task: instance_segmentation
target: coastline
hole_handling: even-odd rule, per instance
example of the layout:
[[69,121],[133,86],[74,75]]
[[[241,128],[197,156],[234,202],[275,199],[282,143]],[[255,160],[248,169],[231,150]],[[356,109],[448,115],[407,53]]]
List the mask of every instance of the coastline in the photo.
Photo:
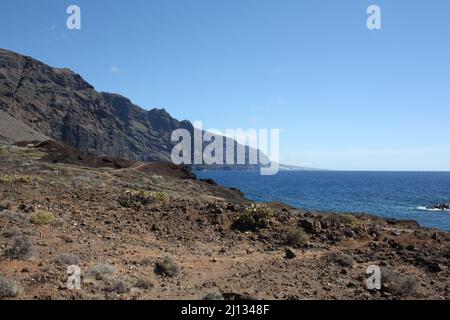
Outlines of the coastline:
[[[241,192],[195,179],[182,169],[162,163],[142,163],[120,168],[93,166],[80,162],[42,160],[56,158],[43,148],[8,147],[0,149],[0,223],[2,227],[0,246],[4,249],[0,258],[0,273],[21,287],[20,299],[164,299],[203,299],[211,294],[236,299],[296,300],[307,299],[358,299],[369,300],[414,299],[450,299],[449,275],[450,233],[420,227],[415,222],[387,220],[376,216],[310,212],[273,201],[261,208],[267,215],[263,223],[244,230],[241,221],[252,212],[252,202],[244,198]],[[369,290],[366,285],[366,269],[375,264],[392,279],[379,290]],[[67,265],[76,262],[84,275],[81,290],[75,291],[66,289]],[[36,278],[45,280],[39,282],[29,281]]]
[[[425,210],[425,208],[437,203],[444,203],[450,199],[450,193],[446,191],[449,185],[450,173],[445,172],[378,171],[282,171],[277,176],[269,177],[262,177],[256,172],[244,171],[240,173],[213,170],[197,172],[198,178],[209,178],[228,187],[234,187],[239,189],[252,200],[260,202],[279,201],[298,208],[313,211],[377,215],[384,218],[402,220],[414,220],[424,227],[439,229],[445,231],[450,231],[450,215],[448,210]],[[426,194],[421,191],[428,188]],[[433,183],[437,184],[431,188]]]

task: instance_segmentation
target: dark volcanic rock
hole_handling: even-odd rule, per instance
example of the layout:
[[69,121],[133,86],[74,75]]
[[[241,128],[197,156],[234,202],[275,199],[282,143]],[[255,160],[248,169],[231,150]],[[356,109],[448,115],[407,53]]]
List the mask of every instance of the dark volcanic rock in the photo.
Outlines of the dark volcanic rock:
[[312,219],[303,219],[299,221],[299,226],[305,230],[306,232],[310,233],[314,233],[315,228],[314,227],[314,220]]
[[442,204],[439,204],[426,207],[428,208],[426,209],[432,210],[436,210],[449,211],[450,209],[450,204],[446,203]]
[[434,261],[432,262],[428,265],[428,269],[430,272],[434,272],[435,273],[440,272],[444,270],[443,266],[441,265],[437,262]]
[[285,250],[285,258],[288,259],[293,259],[297,256],[296,255],[293,251],[292,249],[286,247]]

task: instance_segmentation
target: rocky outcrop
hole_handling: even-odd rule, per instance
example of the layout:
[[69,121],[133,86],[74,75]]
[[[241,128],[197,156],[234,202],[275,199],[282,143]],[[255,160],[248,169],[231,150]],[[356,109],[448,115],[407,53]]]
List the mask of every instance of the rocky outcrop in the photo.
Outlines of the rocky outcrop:
[[430,210],[435,210],[450,211],[450,204],[446,203],[442,204],[440,204],[429,206],[425,209]]

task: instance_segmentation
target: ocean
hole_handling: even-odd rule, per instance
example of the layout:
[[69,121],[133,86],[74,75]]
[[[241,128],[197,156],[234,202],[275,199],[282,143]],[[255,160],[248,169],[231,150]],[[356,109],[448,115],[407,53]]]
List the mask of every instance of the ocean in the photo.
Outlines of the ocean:
[[426,210],[427,206],[443,203],[450,203],[450,172],[349,172],[327,171],[280,171],[276,176],[261,176],[258,171],[199,171],[195,173],[199,179],[210,178],[225,186],[238,188],[250,199],[256,201],[280,201],[293,206],[311,210],[356,213],[367,213],[379,216],[407,220],[416,220],[420,225],[450,231],[450,211]]

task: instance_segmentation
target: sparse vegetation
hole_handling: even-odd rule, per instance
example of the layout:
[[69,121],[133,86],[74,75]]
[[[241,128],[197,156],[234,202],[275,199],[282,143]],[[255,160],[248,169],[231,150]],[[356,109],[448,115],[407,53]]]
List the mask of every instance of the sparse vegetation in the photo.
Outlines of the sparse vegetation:
[[336,226],[345,225],[357,226],[359,223],[358,219],[353,215],[351,214],[329,214],[324,218],[328,224]]
[[219,292],[210,292],[212,293],[207,293],[203,298],[203,300],[214,300],[218,301],[221,300],[225,300],[223,294]]
[[99,280],[107,280],[111,278],[116,272],[116,268],[114,266],[107,264],[103,263],[99,263],[94,266],[89,270],[88,275],[93,277],[94,279]]
[[241,212],[236,220],[235,219],[234,226],[235,228],[244,231],[262,229],[268,227],[269,223],[273,216],[273,212],[272,209],[262,204],[252,204],[252,206],[246,208]]
[[119,197],[117,201],[120,205],[124,207],[135,208],[137,209],[148,204],[153,203],[167,204],[169,201],[169,195],[165,192],[151,192],[143,190],[125,190]]
[[79,256],[71,254],[61,254],[53,259],[54,262],[60,265],[64,265],[68,266],[73,265],[79,265],[81,262],[81,258],[80,260]]
[[2,230],[1,232],[1,236],[5,238],[11,238],[17,235],[20,235],[21,233],[21,232],[18,228],[14,227],[10,227],[12,228],[7,228]]
[[41,184],[47,184],[45,183],[51,184],[51,181],[48,181],[48,180],[44,178],[39,176],[35,176],[34,179],[35,182]]
[[25,175],[0,175],[0,183],[2,184],[6,184],[25,183],[30,183],[34,180],[33,179],[31,176]]
[[119,294],[127,293],[130,290],[131,286],[129,282],[121,278],[117,278],[112,280],[112,284],[111,288],[113,292],[115,292]]
[[12,206],[11,202],[7,201],[4,201],[0,202],[0,211],[6,210],[10,210]]
[[401,296],[404,297],[410,296],[415,294],[417,289],[417,280],[415,277],[401,274],[401,273],[391,268],[386,267],[381,269],[381,282],[383,287],[387,288]]
[[338,254],[334,255],[333,259],[335,263],[342,267],[352,267],[354,263],[354,259],[349,255],[345,254]]
[[[448,297],[444,283],[450,252],[448,236],[444,231],[423,229],[418,226],[365,215],[332,214],[293,208],[277,203],[253,205],[234,191],[189,179],[183,180],[170,176],[158,177],[158,183],[152,183],[152,169],[139,171],[135,168],[116,170],[104,167],[84,167],[60,162],[41,167],[46,162],[29,159],[28,154],[12,154],[17,150],[10,148],[11,157],[0,157],[1,176],[28,175],[33,177],[30,185],[8,179],[8,183],[0,185],[0,298],[41,299],[160,299],[195,298],[209,300],[258,299],[401,299]],[[365,268],[373,263],[382,267],[382,290],[367,290]],[[80,265],[82,278],[82,290],[67,290],[68,265]],[[123,208],[117,200],[124,196],[124,204],[132,208]],[[77,185],[71,185],[72,177],[80,177]],[[51,181],[62,182],[55,188]]]
[[85,284],[90,284],[94,286],[97,290],[101,290],[113,293],[122,294],[129,292],[133,286],[128,278],[124,277],[117,273],[117,270],[115,266],[105,263],[99,263],[90,268],[90,270],[86,273],[86,277],[83,280]]
[[165,192],[155,192],[153,195],[154,201],[158,203],[165,204],[167,204],[169,201],[169,195]]
[[53,213],[47,211],[43,211],[41,210],[30,215],[29,219],[31,223],[39,225],[46,225],[54,221],[55,219],[55,217]]
[[356,216],[351,214],[344,214],[346,215],[342,215],[341,219],[342,223],[347,225],[356,226],[360,224],[360,222]]
[[153,198],[153,194],[151,192],[142,190],[125,190],[119,197],[117,201],[120,205],[124,207],[135,208],[139,208],[152,202]]
[[288,233],[286,237],[286,244],[293,246],[300,246],[306,243],[308,239],[308,237],[304,230],[300,228],[295,228],[297,229],[294,229],[289,232]]
[[4,255],[8,258],[14,259],[25,260],[29,259],[32,255],[33,254],[33,250],[31,241],[28,236],[24,235],[20,234],[22,235],[16,235],[12,238],[12,242],[11,246],[4,251]]
[[134,285],[135,287],[140,289],[149,290],[153,288],[154,286],[154,285],[153,281],[149,278],[140,278],[138,279],[137,279]]
[[0,217],[4,217],[10,220],[16,221],[19,222],[24,223],[28,221],[27,218],[26,214],[19,212],[8,210],[2,210],[4,211],[0,211]]
[[179,273],[180,269],[179,267],[173,259],[167,256],[160,262],[156,262],[155,271],[157,274],[170,277],[174,277],[175,276]]
[[411,276],[404,276],[400,278],[398,282],[394,284],[393,289],[400,295],[404,297],[410,296],[415,294],[416,293],[417,285],[417,280],[415,277]]
[[15,297],[19,294],[21,290],[19,285],[16,281],[8,279],[4,276],[0,274],[0,298],[11,297]]

